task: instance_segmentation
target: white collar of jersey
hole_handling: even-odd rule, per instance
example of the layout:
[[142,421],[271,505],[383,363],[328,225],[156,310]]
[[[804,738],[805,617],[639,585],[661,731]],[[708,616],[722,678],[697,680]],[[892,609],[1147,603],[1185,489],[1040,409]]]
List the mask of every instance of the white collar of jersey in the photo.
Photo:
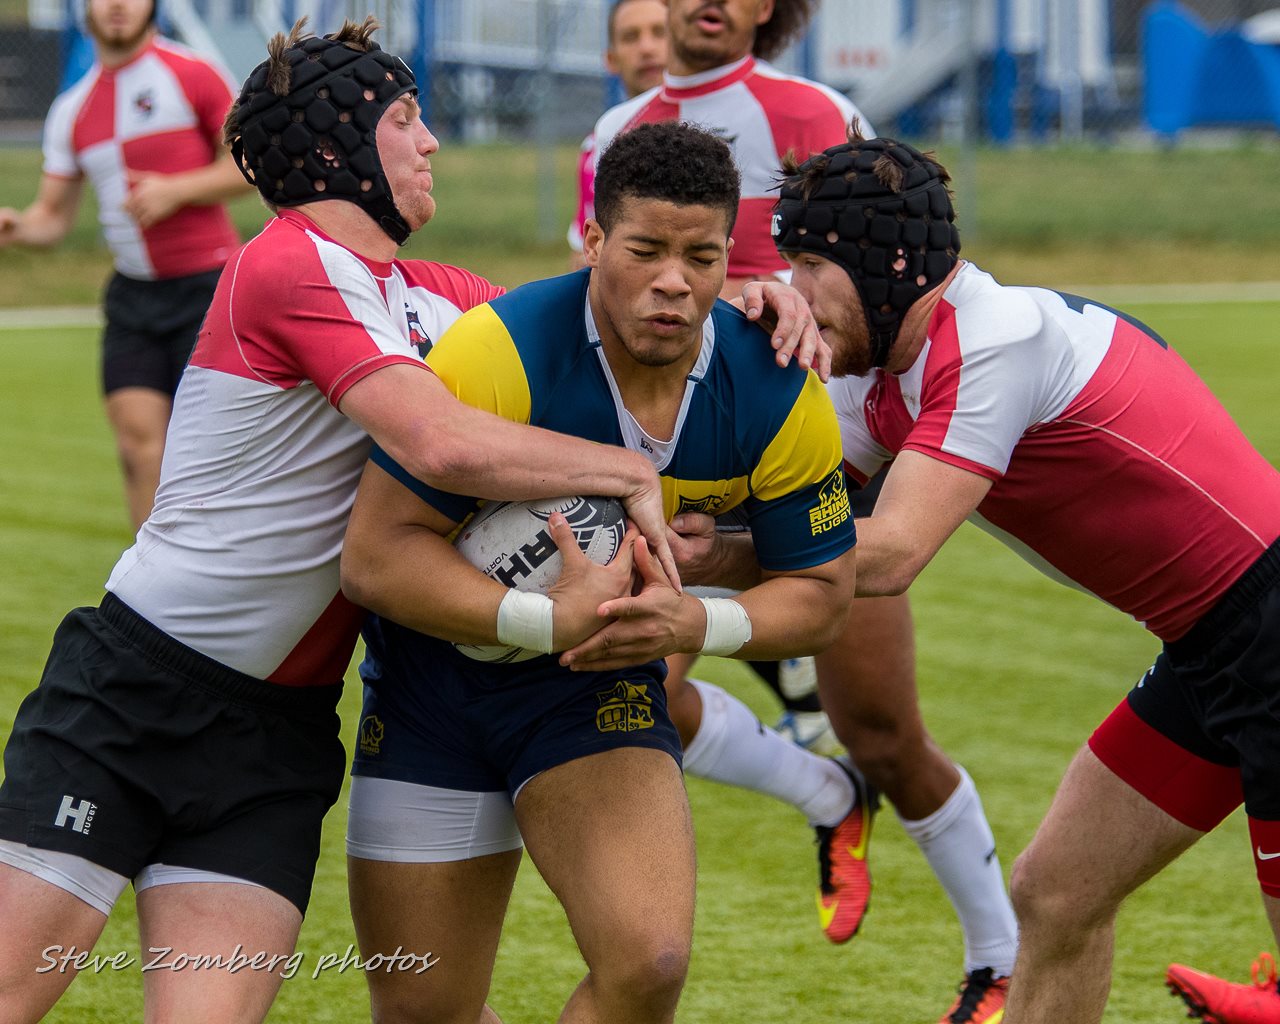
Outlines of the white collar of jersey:
[[699,87],[730,77],[754,59],[750,53],[739,60],[732,63],[687,76],[676,76],[669,73],[664,73],[664,84],[667,89],[676,90],[686,90]]
[[715,349],[715,330],[713,317],[708,315],[703,325],[699,355],[686,379],[686,385],[676,424],[671,438],[665,441],[653,438],[638,423],[625,406],[602,346],[600,334],[593,316],[589,294],[584,300],[584,317],[588,343],[595,350],[613,399],[619,427],[625,447],[639,452],[649,459],[659,473],[669,465],[682,430],[696,387],[705,376]]

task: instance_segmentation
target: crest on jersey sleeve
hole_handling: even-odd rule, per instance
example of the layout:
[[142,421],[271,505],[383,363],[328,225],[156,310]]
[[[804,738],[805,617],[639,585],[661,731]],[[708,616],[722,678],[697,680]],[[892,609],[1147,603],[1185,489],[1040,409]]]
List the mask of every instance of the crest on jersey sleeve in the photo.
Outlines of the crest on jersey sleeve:
[[809,518],[812,536],[817,536],[833,529],[849,519],[852,514],[845,477],[842,468],[837,468],[820,486],[818,503],[809,509]]

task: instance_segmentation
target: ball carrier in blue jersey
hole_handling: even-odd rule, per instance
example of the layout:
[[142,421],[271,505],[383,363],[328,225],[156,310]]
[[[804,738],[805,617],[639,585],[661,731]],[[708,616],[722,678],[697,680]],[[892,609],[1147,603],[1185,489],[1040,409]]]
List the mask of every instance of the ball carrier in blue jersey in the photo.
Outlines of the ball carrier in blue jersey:
[[[425,1021],[498,1019],[485,1004],[503,918],[524,843],[567,914],[590,973],[570,997],[564,1019],[618,1023],[672,1021],[691,950],[695,868],[692,831],[679,766],[679,740],[667,714],[660,657],[677,651],[775,659],[818,651],[838,632],[851,600],[854,537],[833,410],[816,375],[777,364],[763,337],[735,308],[718,301],[740,187],[731,154],[717,137],[688,125],[666,122],[623,135],[600,160],[595,218],[587,223],[585,271],[519,289],[464,316],[430,352],[431,367],[460,398],[511,418],[646,453],[661,475],[667,511],[741,508],[752,526],[764,578],[735,599],[702,600],[668,586],[634,533],[612,567],[585,565],[559,517],[553,520],[567,572],[549,597],[514,594],[464,561],[445,538],[477,505],[473,499],[427,487],[377,451],[363,478],[343,554],[346,593],[382,616],[367,632],[366,696],[354,773],[348,843],[353,912],[363,955],[428,948],[441,959],[428,973],[369,974],[375,1017]],[[646,637],[594,658],[564,654],[507,666],[471,661],[447,641],[564,651],[617,616],[645,626]],[[633,559],[644,586],[632,597],[627,560]]]

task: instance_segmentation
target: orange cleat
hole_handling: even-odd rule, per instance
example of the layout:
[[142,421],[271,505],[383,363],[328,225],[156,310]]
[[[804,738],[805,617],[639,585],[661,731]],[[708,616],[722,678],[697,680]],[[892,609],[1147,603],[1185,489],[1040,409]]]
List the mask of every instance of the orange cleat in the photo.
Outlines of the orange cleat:
[[1182,998],[1188,1007],[1188,1016],[1212,1024],[1280,1024],[1280,991],[1277,987],[1277,973],[1275,961],[1269,953],[1262,953],[1252,965],[1252,985],[1231,983],[1212,975],[1178,964],[1171,965],[1166,974],[1166,983],[1173,994]]
[[846,943],[856,934],[869,904],[871,883],[867,860],[867,850],[873,818],[880,802],[878,792],[842,757],[835,760],[849,776],[855,792],[854,802],[846,817],[834,826],[815,826],[820,874],[817,901],[820,924],[825,935],[833,943]]
[[939,1024],[999,1024],[1003,1020],[1005,1003],[1007,998],[1009,981],[1008,977],[995,977],[992,968],[982,968],[968,974],[959,988],[957,998],[949,1010],[939,1019]]

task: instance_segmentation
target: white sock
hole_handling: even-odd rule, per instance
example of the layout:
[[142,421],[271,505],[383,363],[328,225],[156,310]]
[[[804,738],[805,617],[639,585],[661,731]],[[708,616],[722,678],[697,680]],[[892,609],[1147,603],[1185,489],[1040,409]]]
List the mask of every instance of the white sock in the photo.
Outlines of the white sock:
[[798,808],[812,824],[834,825],[848,813],[854,797],[853,786],[844,772],[833,760],[810,753],[762,724],[746,706],[720,688],[703,680],[687,679],[701,697],[702,713],[700,728],[684,751],[683,768],[693,775],[771,795]]
[[1005,888],[994,839],[974,783],[963,767],[956,765],[961,777],[956,790],[936,812],[918,822],[899,818],[907,834],[916,841],[955,908],[964,933],[966,973],[989,966],[997,977],[1011,975],[1017,948],[1017,922]]

